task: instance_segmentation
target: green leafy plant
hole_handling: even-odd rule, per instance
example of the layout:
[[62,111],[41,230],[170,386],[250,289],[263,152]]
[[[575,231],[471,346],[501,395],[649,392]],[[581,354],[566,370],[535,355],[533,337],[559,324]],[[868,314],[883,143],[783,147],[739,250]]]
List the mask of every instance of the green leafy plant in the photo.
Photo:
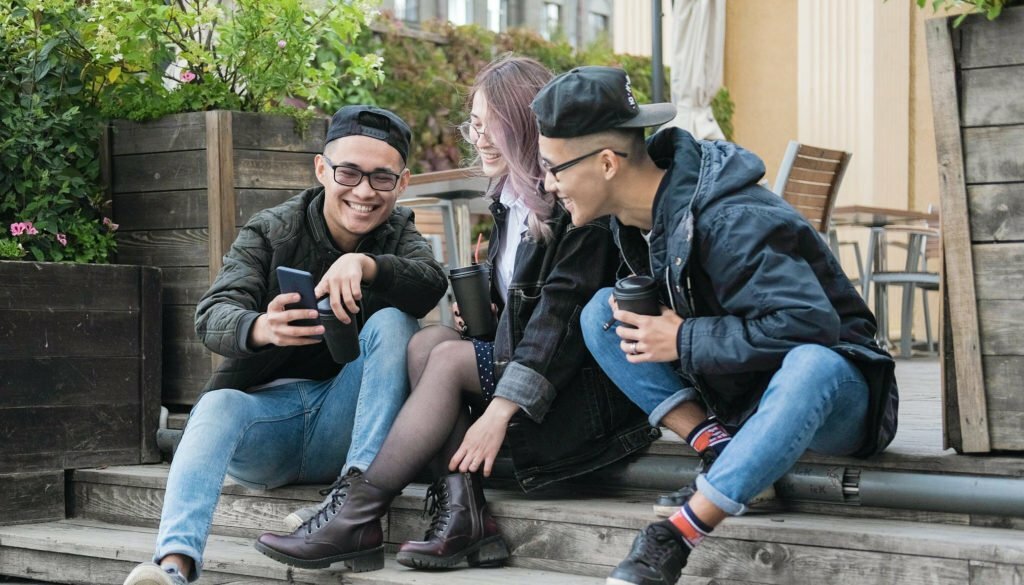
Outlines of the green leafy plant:
[[38,261],[106,262],[115,245],[113,231],[116,227],[103,215],[104,200],[97,151],[100,117],[84,94],[81,79],[83,65],[65,50],[75,42],[74,23],[64,15],[29,9],[21,2],[0,5],[0,40],[6,49],[0,52],[0,258],[29,257]]
[[732,122],[735,106],[727,87],[722,87],[714,97],[711,104],[713,114],[726,140],[733,141],[734,129]]
[[916,0],[919,7],[924,8],[930,3],[934,12],[937,12],[941,8],[948,12],[953,9],[969,6],[970,10],[960,15],[954,22],[954,26],[959,26],[968,15],[978,13],[984,14],[990,20],[996,19],[1001,13],[1004,7],[1016,3],[1014,0]]
[[[99,97],[100,108],[107,116],[143,120],[178,112],[223,109],[296,112],[288,103],[291,98],[303,105],[333,103],[347,95],[347,88],[379,83],[382,78],[380,57],[351,50],[351,42],[376,15],[373,0],[347,0],[343,2],[319,2],[315,0],[235,0],[230,4],[207,0],[94,0],[88,4],[71,0],[36,0],[54,10],[81,12],[81,42],[74,47],[87,65],[82,74],[92,92]],[[329,47],[336,59],[316,62],[319,49]]]

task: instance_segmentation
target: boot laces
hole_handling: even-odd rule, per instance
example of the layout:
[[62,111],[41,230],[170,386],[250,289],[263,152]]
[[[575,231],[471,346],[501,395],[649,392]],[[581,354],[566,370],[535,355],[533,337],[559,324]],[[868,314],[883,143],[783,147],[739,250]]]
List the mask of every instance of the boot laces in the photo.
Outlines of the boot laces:
[[432,516],[431,524],[426,532],[425,539],[429,540],[432,534],[440,535],[443,529],[447,527],[451,514],[450,505],[450,494],[448,490],[446,482],[442,479],[429,486],[427,490],[423,514],[424,517],[428,514]]
[[319,491],[320,494],[325,496],[330,495],[330,500],[320,507],[315,515],[303,524],[307,534],[311,534],[315,529],[320,529],[334,515],[343,504],[352,482],[363,474],[359,469],[353,467],[340,476],[328,487]]

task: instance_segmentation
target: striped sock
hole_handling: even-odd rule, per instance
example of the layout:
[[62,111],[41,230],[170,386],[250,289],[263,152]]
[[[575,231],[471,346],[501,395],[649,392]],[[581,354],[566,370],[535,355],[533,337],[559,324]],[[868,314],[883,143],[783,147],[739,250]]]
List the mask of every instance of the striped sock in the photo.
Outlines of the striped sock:
[[684,544],[691,550],[695,547],[713,530],[695,515],[687,502],[676,512],[672,516],[668,518],[667,522],[681,538]]
[[720,455],[731,440],[732,437],[726,429],[719,423],[715,417],[710,417],[695,427],[687,437],[687,441],[700,455],[710,448],[716,455]]

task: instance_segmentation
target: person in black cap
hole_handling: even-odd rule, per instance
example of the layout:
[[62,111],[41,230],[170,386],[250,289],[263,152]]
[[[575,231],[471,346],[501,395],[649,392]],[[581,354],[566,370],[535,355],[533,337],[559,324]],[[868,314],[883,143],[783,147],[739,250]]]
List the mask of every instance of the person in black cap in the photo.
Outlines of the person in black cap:
[[539,148],[545,173],[544,187],[562,200],[576,226],[608,214],[621,256],[629,272],[654,278],[660,285],[661,315],[645,316],[618,309],[610,289],[603,289],[583,308],[582,325],[586,344],[608,376],[649,415],[650,424],[666,426],[691,443],[705,464],[695,484],[659,499],[660,506],[675,508],[669,519],[650,524],[636,537],[632,549],[606,580],[610,584],[662,585],[676,583],[692,549],[728,515],[744,514],[751,499],[777,481],[807,449],[827,454],[867,456],[884,450],[895,434],[898,397],[892,357],[874,342],[877,322],[814,227],[782,199],[758,184],[766,169],[757,156],[729,142],[698,140],[679,128],[663,129],[645,142],[643,128],[666,123],[675,116],[670,104],[637,105],[626,73],[615,68],[581,67],[558,77],[540,91],[532,105],[540,130]]
[[[193,410],[170,469],[153,563],[138,565],[125,580],[126,585],[181,585],[200,576],[203,552],[225,474],[248,487],[267,489],[291,483],[334,483],[330,501],[371,464],[408,393],[405,348],[422,318],[437,304],[447,289],[447,280],[427,241],[417,232],[411,211],[395,205],[411,176],[406,166],[411,132],[403,120],[387,110],[366,106],[345,106],[332,117],[323,152],[314,159],[315,174],[320,184],[250,218],[232,245],[212,286],[198,303],[195,324],[198,335],[209,349],[224,357]],[[293,322],[317,316],[315,311],[288,307],[299,300],[299,294],[283,294],[275,272],[279,266],[311,272],[317,297],[327,295],[338,319],[359,327],[360,357],[343,365],[335,363],[322,339],[323,326],[299,326]]]

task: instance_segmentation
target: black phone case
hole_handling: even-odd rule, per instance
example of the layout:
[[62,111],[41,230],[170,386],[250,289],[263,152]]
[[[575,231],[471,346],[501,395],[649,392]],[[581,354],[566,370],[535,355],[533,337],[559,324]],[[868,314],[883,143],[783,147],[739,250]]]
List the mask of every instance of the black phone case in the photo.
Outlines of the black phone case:
[[[277,267],[277,274],[280,287],[282,293],[300,293],[300,302],[287,304],[285,309],[304,309],[317,310],[317,307],[312,276],[309,272],[285,267]],[[313,326],[321,324],[319,317],[312,319],[301,319],[289,323],[295,326]],[[319,339],[322,336],[310,336]]]

